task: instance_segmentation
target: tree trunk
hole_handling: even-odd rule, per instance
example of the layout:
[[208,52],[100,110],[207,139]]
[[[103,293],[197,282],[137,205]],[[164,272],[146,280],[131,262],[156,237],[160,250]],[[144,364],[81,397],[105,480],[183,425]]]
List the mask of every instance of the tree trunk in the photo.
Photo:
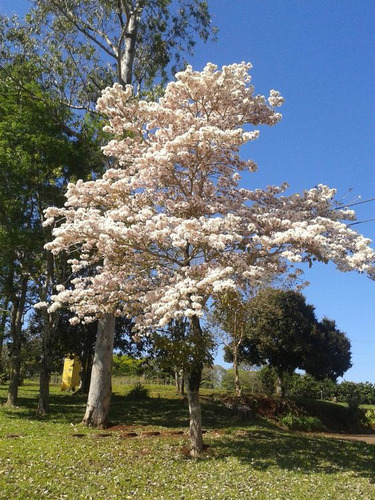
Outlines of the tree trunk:
[[40,366],[40,375],[39,392],[37,414],[43,416],[49,411],[50,390],[49,390],[53,359],[53,351],[54,337],[57,329],[58,317],[56,313],[48,314],[46,310],[43,315],[44,317],[44,321],[42,355]]
[[9,300],[5,299],[3,305],[4,303],[4,307],[1,312],[0,329],[0,379],[3,372],[2,355],[3,346],[4,342],[5,334],[5,329],[8,316],[9,313],[8,308],[8,301]]
[[93,351],[91,345],[86,345],[83,351],[82,356],[82,368],[81,379],[80,392],[84,394],[88,394],[90,386],[91,375],[92,371],[93,359]]
[[12,345],[10,351],[10,362],[11,366],[9,387],[8,391],[7,406],[16,406],[18,399],[18,388],[20,384],[21,362],[22,330],[23,315],[25,306],[28,281],[28,277],[23,277],[22,280],[20,295],[13,300],[12,314],[11,318],[10,335],[12,341]]
[[45,357],[45,355],[43,355],[40,368],[41,368],[40,375],[38,404],[36,414],[42,416],[47,414],[49,410],[49,388],[51,371],[50,367],[51,365]]
[[182,370],[180,373],[180,395],[183,396],[185,395],[185,378],[184,373]]
[[181,370],[175,369],[175,383],[177,395],[178,394],[182,396],[185,394],[184,379],[185,379],[183,370]]
[[134,11],[129,13],[129,16],[127,22],[127,29],[125,35],[124,51],[122,53],[120,45],[118,48],[118,80],[123,85],[132,83],[133,67],[135,56],[135,51],[139,21],[139,13],[135,8]]
[[237,396],[241,396],[242,392],[241,384],[239,375],[238,360],[238,349],[236,344],[234,349],[233,356],[233,365],[235,381],[235,388],[236,394]]
[[[43,416],[49,411],[50,390],[49,390],[53,359],[53,355],[54,339],[58,324],[58,313],[50,313],[46,308],[41,311],[43,322],[43,332],[40,371],[40,378],[37,414]],[[55,263],[53,254],[47,250],[46,255],[46,274],[45,283],[41,290],[41,301],[45,302],[53,291]]]
[[277,374],[276,383],[276,396],[280,397],[284,397],[285,395],[285,384],[284,375],[282,374]]
[[177,369],[176,368],[174,372],[175,380],[175,385],[177,394],[180,394],[180,382],[179,373]]
[[[186,372],[185,381],[186,379],[186,388],[188,400],[190,421],[190,430],[191,456],[198,456],[203,450],[202,426],[201,411],[201,407],[199,397],[199,392],[202,375],[203,365],[200,359],[195,359],[193,364]],[[199,342],[202,336],[202,332],[199,319],[198,317],[194,316],[191,319],[192,338]]]
[[106,313],[98,322],[98,332],[96,341],[94,359],[92,369],[91,379],[86,411],[83,421],[84,425],[89,425],[100,428],[106,428],[108,425],[108,419],[112,392],[111,373],[113,354],[114,335],[115,325],[115,317],[111,314]]
[[202,369],[202,364],[199,364],[199,366],[195,366],[191,371],[186,374],[186,388],[189,408],[190,426],[190,432],[191,456],[197,456],[202,452],[203,448],[202,426],[201,413],[201,407],[199,397],[199,390],[201,381]]

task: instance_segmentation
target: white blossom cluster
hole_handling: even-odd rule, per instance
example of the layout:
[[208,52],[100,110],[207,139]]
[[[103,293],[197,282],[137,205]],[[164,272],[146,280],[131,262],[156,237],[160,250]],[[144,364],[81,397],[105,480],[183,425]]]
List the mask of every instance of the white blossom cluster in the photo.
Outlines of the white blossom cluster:
[[335,191],[322,184],[301,194],[284,196],[287,186],[250,190],[240,186],[240,172],[247,168],[252,172],[257,168],[253,161],[240,159],[239,150],[242,145],[257,138],[260,132],[253,127],[262,124],[275,125],[282,116],[274,110],[284,102],[279,93],[273,89],[268,97],[255,95],[249,74],[250,64],[225,65],[221,70],[209,63],[202,72],[196,72],[190,67],[176,75],[176,81],[170,83],[159,102],[148,102],[136,99],[130,86],[115,85],[104,90],[98,102],[98,110],[109,118],[107,129],[114,137],[104,148],[104,153],[115,160],[116,167],[109,169],[99,180],[87,182],[79,181],[68,186],[65,208],[50,207],[46,212],[46,224],[55,224],[53,241],[46,247],[56,254],[65,250],[71,254],[71,266],[75,277],[66,288],[60,285],[50,308],[69,306],[76,314],[74,321],[89,321],[106,312],[137,317],[139,328],[165,325],[173,318],[201,316],[208,299],[220,292],[245,286],[256,286],[267,277],[285,272],[288,264],[314,260],[333,261],[340,270],[373,273],[374,253],[368,240],[346,225],[344,220],[354,220],[354,213],[348,210],[336,210],[333,201]]

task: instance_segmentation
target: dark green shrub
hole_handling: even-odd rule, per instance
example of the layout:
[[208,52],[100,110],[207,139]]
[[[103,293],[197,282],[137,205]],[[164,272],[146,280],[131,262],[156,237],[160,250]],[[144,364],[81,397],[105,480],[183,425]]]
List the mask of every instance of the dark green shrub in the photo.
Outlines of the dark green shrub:
[[288,414],[280,418],[280,422],[284,425],[290,430],[296,430],[309,432],[326,430],[323,424],[319,418],[311,416],[297,416],[289,412]]
[[136,401],[148,399],[150,395],[150,393],[149,389],[145,387],[142,383],[138,382],[138,383],[133,386],[133,387],[126,396],[127,399],[130,400]]

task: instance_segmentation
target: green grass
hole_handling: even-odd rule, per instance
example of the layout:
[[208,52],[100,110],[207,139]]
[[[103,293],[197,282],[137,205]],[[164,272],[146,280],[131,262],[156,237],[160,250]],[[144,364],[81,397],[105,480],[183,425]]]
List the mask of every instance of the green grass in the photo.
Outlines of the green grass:
[[[148,386],[151,397],[139,403],[126,400],[125,395],[131,388],[116,386],[111,415],[112,423],[131,426],[138,433],[137,437],[123,438],[116,432],[99,439],[97,430],[84,428],[80,423],[84,412],[85,398],[62,393],[56,388],[52,388],[51,413],[42,419],[35,416],[37,385],[27,385],[20,388],[19,408],[13,409],[0,407],[0,499],[11,499],[143,499],[197,499],[316,500],[337,499],[362,500],[375,498],[375,446],[359,442],[330,439],[280,430],[268,421],[254,418],[248,421],[237,421],[233,413],[207,397],[209,391],[203,392],[203,419],[207,432],[204,437],[208,448],[198,460],[187,456],[188,435],[168,435],[168,430],[188,430],[187,404],[170,387]],[[152,429],[161,430],[161,436],[141,436],[140,432]],[[0,401],[5,402],[6,386],[0,386]],[[73,434],[84,434],[80,438]]]

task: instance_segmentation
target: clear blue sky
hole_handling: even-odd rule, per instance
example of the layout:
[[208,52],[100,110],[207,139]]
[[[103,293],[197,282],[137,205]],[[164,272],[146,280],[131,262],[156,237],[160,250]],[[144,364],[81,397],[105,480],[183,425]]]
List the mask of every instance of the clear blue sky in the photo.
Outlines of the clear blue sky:
[[[259,172],[249,177],[248,187],[264,187],[269,184],[290,183],[289,194],[322,183],[337,188],[339,197],[349,201],[360,196],[364,200],[375,197],[375,100],[373,94],[375,78],[375,0],[210,0],[213,23],[219,27],[218,43],[198,44],[195,56],[190,61],[194,68],[200,70],[209,61],[220,65],[249,60],[253,65],[253,83],[257,93],[266,94],[273,88],[281,92],[286,101],[281,110],[284,120],[274,128],[262,127],[260,139],[243,150],[243,155],[254,159],[259,164]],[[312,283],[304,292],[308,302],[315,306],[318,318],[325,316],[335,320],[339,329],[346,332],[352,343],[353,367],[344,376],[345,380],[375,382],[375,283],[362,275],[338,272],[330,265],[319,264],[304,275]],[[21,14],[30,2],[26,0],[0,0],[0,12],[8,14],[13,10]],[[358,206],[357,212],[359,221],[375,217],[375,201]],[[375,242],[375,220],[355,227]]]

